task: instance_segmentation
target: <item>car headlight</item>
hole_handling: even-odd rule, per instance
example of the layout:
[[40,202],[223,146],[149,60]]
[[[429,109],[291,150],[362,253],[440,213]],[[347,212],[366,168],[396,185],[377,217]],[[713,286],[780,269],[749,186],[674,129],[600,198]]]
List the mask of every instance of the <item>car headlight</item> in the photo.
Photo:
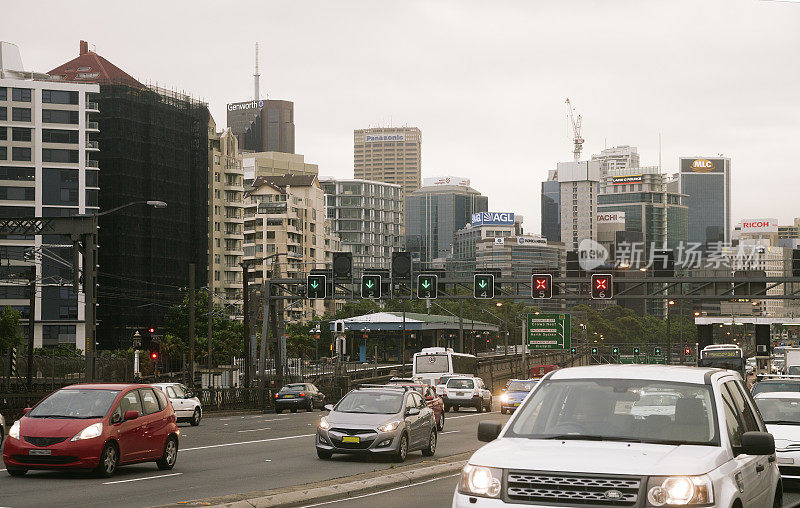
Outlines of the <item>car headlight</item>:
[[89,426],[85,428],[73,437],[70,441],[75,441],[89,439],[99,437],[102,433],[103,427],[101,422],[99,422]]
[[647,499],[650,505],[654,506],[673,505],[711,505],[714,501],[712,480],[706,475],[686,476],[652,477],[648,482],[648,488]]
[[499,498],[501,493],[502,477],[502,469],[479,466],[468,464],[462,470],[461,477],[458,488],[458,492],[466,495],[484,497]]
[[508,394],[502,394],[501,397],[501,401],[504,402],[508,402],[509,398]]
[[400,420],[396,420],[387,423],[378,427],[378,430],[382,432],[391,432],[397,429],[401,422]]
[[318,425],[320,429],[325,430],[329,429],[331,426],[330,424],[324,416],[320,420],[319,425]]
[[15,421],[15,422],[10,429],[8,435],[9,438],[13,438],[19,440],[20,438],[20,423],[19,421]]

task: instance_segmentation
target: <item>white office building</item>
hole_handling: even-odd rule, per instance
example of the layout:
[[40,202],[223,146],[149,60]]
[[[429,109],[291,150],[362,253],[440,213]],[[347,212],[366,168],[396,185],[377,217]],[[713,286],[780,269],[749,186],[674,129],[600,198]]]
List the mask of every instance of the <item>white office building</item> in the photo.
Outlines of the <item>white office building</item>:
[[597,229],[596,225],[598,184],[600,177],[600,163],[596,161],[586,161],[582,162],[571,162],[557,163],[557,175],[560,186],[560,210],[561,240],[565,245],[567,251],[577,251],[581,241],[585,239],[597,240]]
[[633,147],[628,145],[621,145],[602,150],[600,154],[592,155],[591,160],[600,163],[600,177],[603,178],[614,175],[625,174],[639,167],[640,161],[637,147]]

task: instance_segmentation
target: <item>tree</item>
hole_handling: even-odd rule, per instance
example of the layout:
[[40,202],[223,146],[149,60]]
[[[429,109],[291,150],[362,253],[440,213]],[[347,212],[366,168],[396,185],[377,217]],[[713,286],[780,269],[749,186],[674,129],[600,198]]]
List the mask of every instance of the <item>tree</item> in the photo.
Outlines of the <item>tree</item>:
[[19,326],[19,322],[21,318],[21,313],[15,309],[6,306],[0,313],[0,351],[5,351],[9,348],[18,346],[22,339]]

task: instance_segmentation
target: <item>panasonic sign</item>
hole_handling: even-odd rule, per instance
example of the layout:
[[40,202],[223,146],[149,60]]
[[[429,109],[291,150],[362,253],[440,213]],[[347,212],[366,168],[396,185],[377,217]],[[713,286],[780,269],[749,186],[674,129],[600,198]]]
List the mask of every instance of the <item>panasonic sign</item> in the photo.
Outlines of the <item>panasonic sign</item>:
[[368,142],[394,141],[405,141],[405,133],[386,133],[384,134],[374,134],[376,135],[368,134],[365,137],[365,141]]
[[482,212],[473,214],[472,213],[471,222],[473,226],[480,225],[513,225],[515,221],[514,213],[508,212]]

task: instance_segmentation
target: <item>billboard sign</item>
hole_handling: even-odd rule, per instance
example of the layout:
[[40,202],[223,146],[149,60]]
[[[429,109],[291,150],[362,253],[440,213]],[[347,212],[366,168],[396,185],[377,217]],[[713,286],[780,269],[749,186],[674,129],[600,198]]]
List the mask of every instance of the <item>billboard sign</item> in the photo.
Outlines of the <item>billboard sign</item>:
[[423,179],[423,186],[452,185],[466,187],[470,187],[470,179],[461,177],[449,176],[442,176],[444,177],[428,178]]
[[513,212],[481,212],[472,214],[471,219],[471,223],[473,226],[480,225],[513,225],[515,222],[515,217]]
[[741,224],[741,233],[777,233],[778,231],[777,219],[767,218],[763,219],[744,219]]
[[614,185],[641,183],[643,182],[643,177],[642,173],[637,175],[615,176],[611,176],[611,184]]
[[603,212],[597,214],[597,224],[625,224],[625,212]]
[[401,132],[391,132],[393,133],[370,134],[366,134],[365,139],[366,142],[371,142],[394,141],[405,141],[405,134]]
[[571,336],[570,319],[570,314],[540,314],[527,314],[526,339],[528,350],[536,350],[569,349]]
[[547,239],[542,237],[528,236],[518,236],[517,241],[518,245],[547,245]]
[[725,159],[687,158],[680,158],[680,169],[682,173],[724,173],[725,165]]
[[259,109],[263,107],[264,101],[262,100],[254,101],[250,101],[235,103],[227,104],[227,111],[235,111],[252,109],[259,108]]

